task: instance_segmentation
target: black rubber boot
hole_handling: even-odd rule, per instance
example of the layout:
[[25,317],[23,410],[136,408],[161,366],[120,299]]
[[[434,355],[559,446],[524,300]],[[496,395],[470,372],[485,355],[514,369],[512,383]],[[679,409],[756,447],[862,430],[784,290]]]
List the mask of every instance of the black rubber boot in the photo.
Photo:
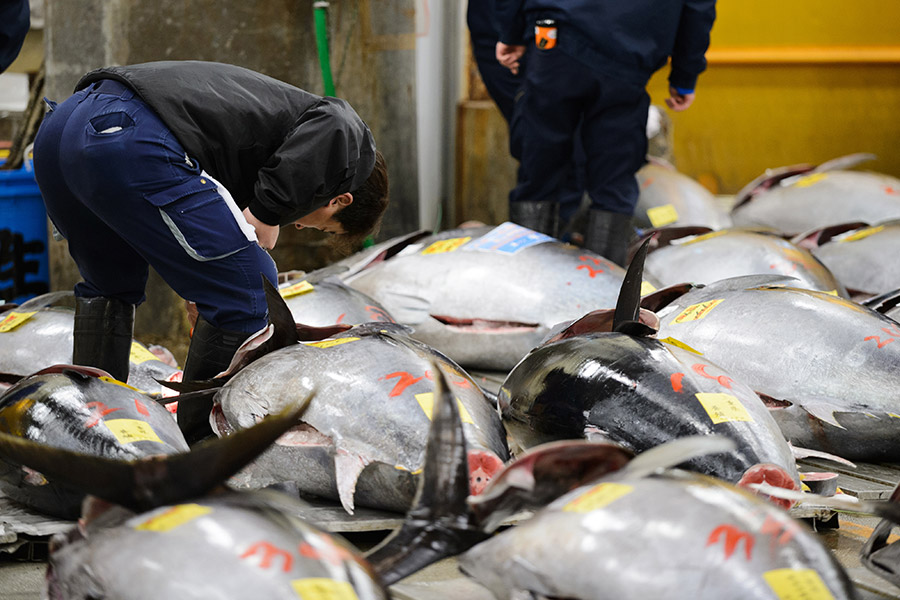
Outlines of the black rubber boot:
[[540,233],[556,238],[558,223],[558,206],[557,202],[541,201],[518,201],[509,203],[509,220],[514,223]]
[[589,212],[583,247],[598,254],[622,267],[626,266],[628,248],[634,233],[632,216],[598,209],[591,209]]
[[183,382],[210,379],[227,369],[236,351],[240,346],[251,334],[217,328],[199,316],[193,332],[190,346],[183,371]]
[[126,383],[129,374],[131,346],[132,342],[135,306],[115,299],[100,297],[91,298],[77,297],[74,321],[73,364],[95,367],[105,370],[116,379]]

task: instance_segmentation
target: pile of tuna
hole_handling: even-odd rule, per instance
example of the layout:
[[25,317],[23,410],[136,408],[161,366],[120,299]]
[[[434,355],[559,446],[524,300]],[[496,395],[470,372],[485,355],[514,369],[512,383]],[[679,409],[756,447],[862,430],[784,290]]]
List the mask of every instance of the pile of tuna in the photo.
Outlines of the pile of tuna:
[[[499,598],[858,598],[845,569],[791,508],[806,486],[795,459],[812,455],[839,461],[900,461],[900,342],[900,276],[884,258],[900,234],[900,180],[846,169],[858,158],[775,170],[744,189],[730,214],[672,169],[650,164],[639,176],[644,191],[637,217],[641,235],[627,272],[598,255],[512,224],[411,234],[380,244],[314,273],[295,275],[269,291],[270,325],[245,343],[228,370],[208,382],[179,382],[181,373],[159,350],[135,342],[128,382],[118,382],[101,371],[70,365],[73,315],[64,293],[45,295],[0,313],[0,492],[39,513],[81,521],[70,532],[53,538],[47,597],[200,597],[213,585],[219,598],[388,598],[387,586],[443,557],[457,556],[461,571]],[[407,514],[403,526],[367,555],[315,525],[302,497],[333,499],[351,516],[359,506]],[[864,565],[900,585],[900,559],[887,538],[900,510],[893,500],[866,508],[885,519],[864,550]],[[470,372],[498,371],[504,380],[496,395],[482,388]]]

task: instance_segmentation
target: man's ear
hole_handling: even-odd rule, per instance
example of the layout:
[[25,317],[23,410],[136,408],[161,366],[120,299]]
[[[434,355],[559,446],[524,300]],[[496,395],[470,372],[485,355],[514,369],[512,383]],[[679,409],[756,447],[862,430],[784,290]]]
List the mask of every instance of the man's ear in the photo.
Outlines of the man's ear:
[[344,207],[349,205],[353,203],[353,198],[352,194],[348,192],[349,193],[344,193],[331,199],[329,205],[340,207]]

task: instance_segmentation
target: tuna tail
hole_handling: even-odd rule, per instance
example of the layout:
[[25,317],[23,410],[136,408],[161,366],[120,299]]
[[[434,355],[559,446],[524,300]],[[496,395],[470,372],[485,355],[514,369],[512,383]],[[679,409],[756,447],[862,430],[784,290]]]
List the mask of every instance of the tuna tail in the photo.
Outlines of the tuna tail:
[[[895,524],[900,523],[895,514],[893,517],[885,517],[875,528],[861,550],[860,555],[860,560],[865,567],[877,575],[889,581],[895,585],[900,586],[900,560],[898,560],[898,551],[900,547],[896,542],[888,542]],[[888,502],[895,507],[900,506],[900,484],[895,488]]]
[[886,314],[886,313],[900,304],[900,289],[896,289],[868,299],[860,303],[863,305],[882,314]]
[[49,479],[61,482],[92,495],[138,512],[200,496],[210,491],[246,465],[267,448],[285,431],[296,424],[306,407],[305,404],[276,416],[268,417],[256,425],[227,437],[202,443],[188,452],[129,461],[94,456],[39,444],[8,434],[0,433],[0,455],[10,460],[36,470]]
[[748,488],[771,497],[811,504],[844,511],[869,514],[882,518],[891,524],[900,524],[900,484],[894,491],[888,501],[868,501],[844,494],[836,494],[832,496],[826,496],[778,487],[765,483],[747,485]]
[[648,335],[656,332],[640,321],[641,290],[643,279],[643,270],[648,248],[655,236],[650,236],[643,243],[630,263],[621,287],[613,319],[613,331],[635,336]]
[[485,539],[487,535],[473,522],[466,503],[469,491],[469,479],[466,444],[457,404],[438,365],[432,360],[432,371],[436,377],[435,403],[430,432],[425,453],[424,469],[413,505],[401,526],[368,554],[367,558],[387,586],[445,557],[458,554]]

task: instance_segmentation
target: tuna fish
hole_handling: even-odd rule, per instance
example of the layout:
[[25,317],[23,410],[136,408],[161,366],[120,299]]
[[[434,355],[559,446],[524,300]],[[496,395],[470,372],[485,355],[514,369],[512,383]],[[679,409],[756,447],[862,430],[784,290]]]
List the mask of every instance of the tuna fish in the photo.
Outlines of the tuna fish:
[[[441,351],[463,367],[508,371],[558,323],[577,318],[594,309],[613,306],[624,275],[624,270],[600,256],[510,223],[494,228],[457,229],[426,237],[417,237],[382,247],[380,251],[367,253],[365,260],[352,257],[342,265],[346,270],[341,277],[345,282],[379,301],[398,322],[414,328],[413,337]],[[654,289],[654,281],[648,281],[647,291]]]
[[306,493],[339,499],[350,514],[356,505],[406,512],[412,502],[418,474],[421,470],[435,391],[435,374],[430,364],[434,361],[449,380],[463,416],[472,474],[471,489],[476,493],[508,457],[504,432],[497,413],[474,381],[455,363],[427,346],[408,337],[404,327],[385,323],[366,323],[323,341],[283,347],[254,361],[235,374],[215,396],[214,418],[216,431],[220,436],[252,425],[263,416],[305,399],[314,390],[316,395],[299,426],[291,430],[234,479],[236,485],[253,488],[292,480]]
[[[64,305],[73,297],[72,292],[54,292],[36,297],[18,306],[6,307],[0,306],[0,322],[0,374],[17,378],[29,375],[53,365],[71,363],[74,325],[74,310]],[[180,381],[182,373],[180,369],[164,362],[146,346],[134,339],[131,350],[131,360],[128,383],[154,397],[174,395],[169,389],[161,385],[158,381]]]
[[[188,446],[171,414],[154,400],[135,389],[104,375],[102,371],[81,367],[59,365],[23,379],[0,396],[0,431],[37,443],[121,461],[188,451]],[[77,517],[85,494],[67,485],[47,478],[43,474],[0,459],[0,487],[7,496],[43,513],[69,519]]]
[[797,597],[851,599],[858,597],[844,569],[807,526],[791,518],[788,513],[723,481],[687,471],[669,470],[647,476],[632,474],[627,466],[590,485],[579,488],[559,498],[528,521],[508,529],[469,550],[460,559],[461,570],[492,591],[497,599],[540,598],[591,599],[595,598],[642,599],[688,598],[718,600],[725,598],[778,598]]
[[791,287],[794,279],[772,276],[750,276],[728,279],[703,286],[664,289],[644,299],[644,306],[656,310],[661,322],[659,337],[680,340],[745,383],[770,403],[771,412],[786,438],[793,444],[835,454],[851,460],[900,460],[900,447],[896,444],[900,431],[900,344],[893,343],[900,335],[898,323],[868,308],[830,294]]
[[900,179],[881,173],[844,170],[866,160],[873,159],[873,155],[860,154],[845,157],[814,167],[805,165],[777,170],[772,174],[765,175],[752,182],[737,194],[732,216],[735,226],[769,227],[785,236],[793,236],[815,229],[857,220],[872,223],[900,218]]
[[638,314],[638,292],[627,288],[631,281],[640,281],[644,257],[651,239],[646,240],[630,266],[615,313],[596,311],[583,317],[526,356],[509,374],[499,390],[499,405],[513,453],[550,441],[583,437],[614,441],[637,454],[683,436],[719,434],[735,441],[735,450],[727,454],[703,455],[685,467],[738,484],[767,480],[792,489],[799,486],[799,475],[789,446],[760,398],[747,386],[704,357],[674,339],[653,339],[660,321],[646,309]]
[[777,236],[748,230],[729,229],[713,232],[696,228],[668,228],[662,230],[656,244],[652,244],[645,268],[664,286],[687,282],[704,284],[736,276],[760,274],[786,275],[797,279],[796,287],[834,293],[846,298],[848,294],[840,280],[809,251]]
[[803,240],[811,249],[811,253],[829,269],[850,291],[854,298],[870,297],[894,290],[900,287],[900,268],[895,261],[885,259],[896,256],[900,253],[900,221],[893,221],[871,226],[867,226],[857,223],[824,231],[817,231],[812,234],[803,236]]
[[636,225],[642,229],[672,226],[705,226],[715,230],[724,229],[732,226],[732,220],[724,205],[717,200],[715,196],[699,183],[688,176],[679,172],[670,164],[659,159],[653,159],[642,167],[636,174],[640,189],[640,193],[634,216]]
[[367,322],[395,322],[388,311],[372,298],[346,285],[336,276],[325,269],[297,277],[289,278],[278,288],[296,321],[307,325],[319,327],[343,323],[355,325]]

